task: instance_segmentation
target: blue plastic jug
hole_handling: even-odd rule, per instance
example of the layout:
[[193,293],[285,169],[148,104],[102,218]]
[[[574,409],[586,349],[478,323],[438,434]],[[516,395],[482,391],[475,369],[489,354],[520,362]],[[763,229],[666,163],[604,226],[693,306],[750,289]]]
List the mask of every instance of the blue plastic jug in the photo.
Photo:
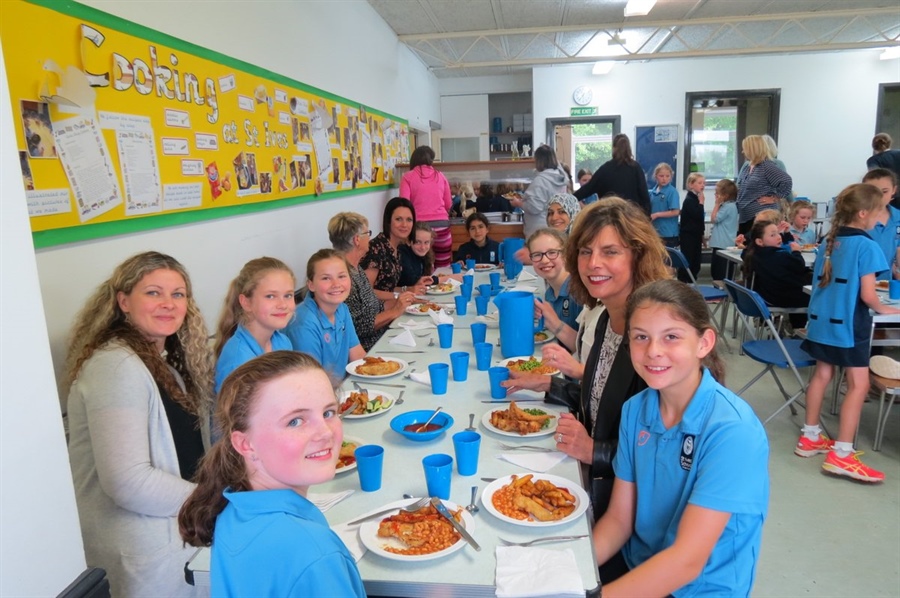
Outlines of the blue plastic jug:
[[505,358],[520,356],[531,356],[534,351],[534,334],[543,329],[544,322],[542,317],[532,326],[523,325],[528,322],[534,322],[534,294],[522,291],[509,291],[498,294],[494,299],[499,311],[499,319],[501,354]]
[[514,279],[523,270],[523,265],[515,257],[515,253],[525,245],[525,240],[520,238],[506,238],[500,244],[500,259],[504,265],[504,272],[508,280]]

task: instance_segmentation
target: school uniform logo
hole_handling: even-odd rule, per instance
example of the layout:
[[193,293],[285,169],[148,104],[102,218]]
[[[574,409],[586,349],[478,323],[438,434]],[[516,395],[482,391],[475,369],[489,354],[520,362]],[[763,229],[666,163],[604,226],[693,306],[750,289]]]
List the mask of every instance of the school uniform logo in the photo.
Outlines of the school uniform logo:
[[686,471],[690,471],[693,463],[694,442],[695,436],[693,435],[685,435],[682,443],[680,459],[680,467]]
[[563,316],[564,317],[569,317],[569,307],[570,301],[567,297],[567,299],[565,299],[562,306]]
[[331,335],[329,332],[325,332],[324,335],[324,342],[327,344],[331,342]]
[[649,440],[651,436],[649,432],[645,430],[641,430],[639,433],[637,443],[638,446],[644,446]]

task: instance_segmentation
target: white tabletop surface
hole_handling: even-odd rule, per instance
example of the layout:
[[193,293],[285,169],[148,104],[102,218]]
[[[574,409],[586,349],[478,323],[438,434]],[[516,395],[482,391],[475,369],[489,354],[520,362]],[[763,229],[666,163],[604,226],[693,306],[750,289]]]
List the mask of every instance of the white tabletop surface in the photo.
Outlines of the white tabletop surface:
[[[399,375],[381,381],[390,384],[405,384],[404,403],[381,415],[365,419],[344,421],[344,434],[385,448],[383,484],[379,492],[361,492],[356,472],[341,473],[329,482],[313,487],[310,492],[325,493],[356,489],[352,495],[327,511],[325,515],[330,524],[336,525],[401,498],[404,493],[419,497],[427,493],[421,459],[434,452],[454,455],[452,434],[468,426],[468,414],[475,413],[475,424],[482,436],[478,470],[475,476],[460,476],[454,467],[449,500],[462,505],[468,504],[472,485],[478,485],[479,506],[481,491],[487,484],[480,477],[498,477],[528,471],[497,458],[501,442],[556,446],[551,436],[522,440],[489,432],[480,422],[484,413],[498,407],[484,402],[490,399],[487,371],[477,371],[469,324],[477,320],[475,315],[454,318],[453,348],[441,350],[437,345],[437,329],[414,331],[429,337],[417,338],[417,348],[406,348],[388,344],[398,331],[391,330],[374,346],[371,355],[380,355],[382,351],[425,351],[404,357],[401,353],[383,354],[415,361],[409,368],[425,372],[429,363],[450,362],[449,354],[454,351],[470,352],[468,380],[464,382],[449,381],[447,395],[432,395],[430,388]],[[524,541],[550,535],[591,535],[591,510],[573,522],[549,528],[530,528],[499,521],[482,506],[476,517],[472,534],[483,550],[479,553],[469,546],[443,558],[421,562],[397,562],[366,552],[358,566],[368,594],[387,596],[495,596],[495,551],[499,537],[515,541]],[[451,430],[433,441],[421,443],[409,441],[391,430],[388,423],[396,414],[417,409],[434,409],[439,405],[456,420]],[[574,552],[585,589],[590,592],[599,588],[596,561],[591,540],[587,539],[540,545],[547,550],[570,548]],[[563,477],[583,486],[580,464],[572,458],[567,458],[546,473]],[[202,549],[191,564],[196,585],[208,583],[209,549]],[[381,387],[354,376],[344,381],[343,388],[349,388],[354,380],[374,391]],[[498,343],[499,331],[495,324],[488,327],[486,341]],[[476,283],[489,281],[487,273],[476,273]],[[469,304],[470,314],[474,314],[476,289]],[[500,348],[495,346],[493,362],[501,360]],[[385,391],[395,395],[402,389],[383,387]],[[522,392],[522,398],[536,398],[536,393]],[[543,280],[527,283],[543,288]],[[435,338],[435,346],[428,347],[429,338]],[[452,300],[453,294],[438,298]],[[410,316],[404,315],[399,320],[406,321]],[[559,412],[563,407],[549,406]]]

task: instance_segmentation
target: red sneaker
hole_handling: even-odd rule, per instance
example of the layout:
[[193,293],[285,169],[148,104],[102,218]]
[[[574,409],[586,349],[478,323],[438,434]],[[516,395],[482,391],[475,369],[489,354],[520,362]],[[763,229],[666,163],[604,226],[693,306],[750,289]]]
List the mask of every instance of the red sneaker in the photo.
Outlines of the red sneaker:
[[823,434],[820,434],[816,440],[810,440],[802,433],[793,452],[800,457],[810,457],[819,454],[827,453],[832,450],[833,445],[833,441]]
[[885,477],[884,473],[867,466],[861,462],[860,458],[861,452],[852,453],[845,458],[839,457],[836,451],[831,450],[828,454],[822,467],[826,471],[837,475],[846,476],[864,482],[875,483],[883,481]]

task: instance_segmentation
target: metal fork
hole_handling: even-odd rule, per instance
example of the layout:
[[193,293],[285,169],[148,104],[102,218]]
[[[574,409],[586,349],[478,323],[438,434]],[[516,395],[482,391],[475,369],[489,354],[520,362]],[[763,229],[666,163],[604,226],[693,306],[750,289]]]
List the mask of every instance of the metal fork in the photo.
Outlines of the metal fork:
[[503,450],[522,450],[538,452],[554,452],[557,450],[553,448],[531,445],[508,445],[500,442],[500,448]]
[[555,536],[538,538],[530,541],[522,542],[513,542],[502,538],[498,538],[501,543],[505,546],[514,546],[527,547],[536,544],[550,542],[567,541],[588,538],[588,535],[572,535],[570,536]]
[[[349,521],[344,524],[348,526],[357,524],[362,522],[397,510],[397,507],[390,507]],[[400,510],[408,512],[414,512],[428,505],[430,501],[430,497],[424,497],[413,503],[399,508]]]

